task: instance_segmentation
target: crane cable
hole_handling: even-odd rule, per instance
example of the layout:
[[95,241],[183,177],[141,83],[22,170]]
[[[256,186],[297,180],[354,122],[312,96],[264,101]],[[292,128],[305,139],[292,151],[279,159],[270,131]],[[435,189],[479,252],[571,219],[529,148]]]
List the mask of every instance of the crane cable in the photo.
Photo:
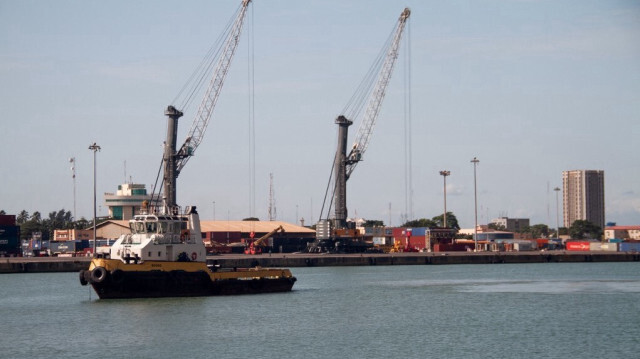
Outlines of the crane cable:
[[407,29],[407,35],[404,40],[409,43],[404,47],[405,51],[404,86],[404,133],[405,155],[405,214],[409,220],[414,219],[413,208],[413,195],[412,172],[412,134],[411,101],[411,25],[409,22]]
[[[360,117],[362,111],[374,88],[379,73],[386,57],[388,49],[390,48],[394,38],[395,32],[392,30],[384,45],[373,62],[368,71],[356,90],[343,109],[341,113],[354,122]],[[397,25],[393,25],[395,30]]]
[[[391,32],[363,79],[358,86],[356,90],[346,104],[341,112],[347,118],[355,122],[361,115],[367,101],[371,96],[378,76],[384,63],[388,51],[395,37],[395,31],[397,24],[394,24]],[[331,191],[332,195],[327,210],[327,220],[331,211],[335,194],[335,186],[331,188],[335,159],[338,154],[336,153],[333,161],[327,186],[324,197],[323,203],[320,214],[320,221],[323,217],[324,209],[328,195]],[[361,120],[359,127],[363,125]],[[361,132],[359,128],[357,133]]]
[[256,168],[255,159],[256,155],[255,140],[255,70],[254,21],[254,16],[253,11],[251,11],[249,17],[247,34],[248,42],[248,102],[249,114],[248,118],[249,126],[249,195],[249,211],[250,217],[255,217],[256,194],[255,189]]
[[219,36],[190,76],[171,103],[176,103],[181,102],[177,108],[186,113],[186,109],[190,107],[196,94],[201,92],[204,85],[207,81],[214,65],[219,57],[224,47],[222,45],[233,27],[235,20],[242,9],[242,4],[226,24],[224,31]]

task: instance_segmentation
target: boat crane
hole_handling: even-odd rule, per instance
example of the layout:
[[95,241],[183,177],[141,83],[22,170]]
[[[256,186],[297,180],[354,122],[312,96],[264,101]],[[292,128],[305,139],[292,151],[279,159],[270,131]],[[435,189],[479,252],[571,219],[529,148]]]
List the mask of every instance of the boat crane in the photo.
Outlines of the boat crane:
[[164,165],[163,206],[166,211],[176,211],[176,181],[179,174],[202,141],[205,132],[212,115],[238,44],[240,39],[240,35],[246,16],[247,8],[252,0],[243,0],[236,17],[229,31],[218,55],[211,80],[196,114],[195,119],[189,131],[186,139],[178,151],[176,151],[176,142],[178,119],[183,116],[182,112],[171,105],[165,110],[165,114],[168,118],[167,140],[164,146],[163,161]]
[[[381,56],[377,59],[369,73],[370,81],[365,78],[345,109],[344,114],[337,117],[335,123],[339,126],[338,135],[338,145],[334,160],[332,175],[334,177],[333,196],[335,203],[335,216],[333,222],[333,229],[347,229],[346,184],[358,163],[362,160],[364,154],[368,147],[373,131],[397,57],[401,39],[407,21],[410,15],[410,8],[405,8],[398,19],[392,35],[380,55],[385,54],[383,62]],[[353,118],[361,113],[362,107],[368,95],[368,104],[349,154],[346,153],[347,145],[348,127],[353,124]],[[379,69],[377,79],[373,88],[372,86],[375,69]],[[330,204],[326,217],[332,208]],[[329,189],[325,195],[326,200]]]

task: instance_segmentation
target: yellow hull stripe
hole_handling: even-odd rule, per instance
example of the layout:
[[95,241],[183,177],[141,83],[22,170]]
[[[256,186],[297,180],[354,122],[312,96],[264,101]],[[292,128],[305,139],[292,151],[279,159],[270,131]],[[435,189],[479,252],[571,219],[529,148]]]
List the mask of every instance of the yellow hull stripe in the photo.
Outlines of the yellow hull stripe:
[[253,268],[244,268],[233,270],[221,269],[215,272],[210,271],[205,262],[176,262],[154,261],[147,261],[137,264],[127,264],[119,260],[111,259],[94,258],[91,262],[89,269],[90,271],[97,267],[103,267],[110,272],[117,269],[127,272],[130,271],[140,272],[151,271],[172,271],[181,270],[187,272],[191,272],[204,271],[209,274],[211,280],[223,280],[236,279],[241,280],[267,278],[291,278],[292,275],[289,269],[264,268],[257,267]]

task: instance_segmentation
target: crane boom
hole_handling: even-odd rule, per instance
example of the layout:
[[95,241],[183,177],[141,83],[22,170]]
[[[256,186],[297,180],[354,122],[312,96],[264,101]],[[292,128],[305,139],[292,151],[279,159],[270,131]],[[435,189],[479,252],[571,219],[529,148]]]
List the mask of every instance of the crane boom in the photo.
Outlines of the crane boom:
[[387,86],[390,80],[397,57],[401,38],[407,21],[410,15],[410,8],[405,8],[398,20],[394,35],[378,77],[378,80],[369,100],[365,115],[361,122],[353,145],[347,159],[346,177],[348,179],[367,148],[385,95]]
[[240,39],[240,35],[250,0],[242,0],[241,6],[223,45],[220,55],[214,68],[213,75],[198,110],[194,121],[184,143],[176,153],[176,142],[178,119],[184,114],[173,106],[168,106],[164,113],[168,118],[168,129],[163,158],[164,167],[163,204],[165,210],[173,211],[176,206],[176,182],[178,175],[201,142],[215,106]]
[[211,117],[214,108],[216,104],[238,44],[248,6],[251,0],[243,0],[239,13],[223,46],[223,50],[215,67],[214,74],[210,82],[204,97],[199,107],[194,121],[189,131],[186,139],[177,154],[179,157],[176,164],[176,175],[178,175],[201,142]]
[[335,210],[334,228],[346,228],[347,211],[346,202],[346,183],[356,166],[360,161],[369,144],[375,123],[378,116],[388,83],[389,83],[398,53],[401,38],[407,21],[410,15],[410,8],[405,8],[399,18],[386,52],[386,55],[378,73],[376,84],[372,91],[366,91],[370,95],[366,111],[360,126],[354,143],[348,155],[346,153],[346,144],[348,132],[348,128],[353,122],[341,114],[334,122],[339,125],[338,140],[338,147],[334,161],[334,167],[333,172],[335,176],[334,190]]

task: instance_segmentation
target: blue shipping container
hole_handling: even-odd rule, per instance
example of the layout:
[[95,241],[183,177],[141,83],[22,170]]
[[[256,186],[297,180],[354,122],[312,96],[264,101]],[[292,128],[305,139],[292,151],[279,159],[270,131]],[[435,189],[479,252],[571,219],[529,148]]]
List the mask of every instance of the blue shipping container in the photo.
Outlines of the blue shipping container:
[[623,242],[619,244],[619,251],[622,252],[640,252],[640,242]]

